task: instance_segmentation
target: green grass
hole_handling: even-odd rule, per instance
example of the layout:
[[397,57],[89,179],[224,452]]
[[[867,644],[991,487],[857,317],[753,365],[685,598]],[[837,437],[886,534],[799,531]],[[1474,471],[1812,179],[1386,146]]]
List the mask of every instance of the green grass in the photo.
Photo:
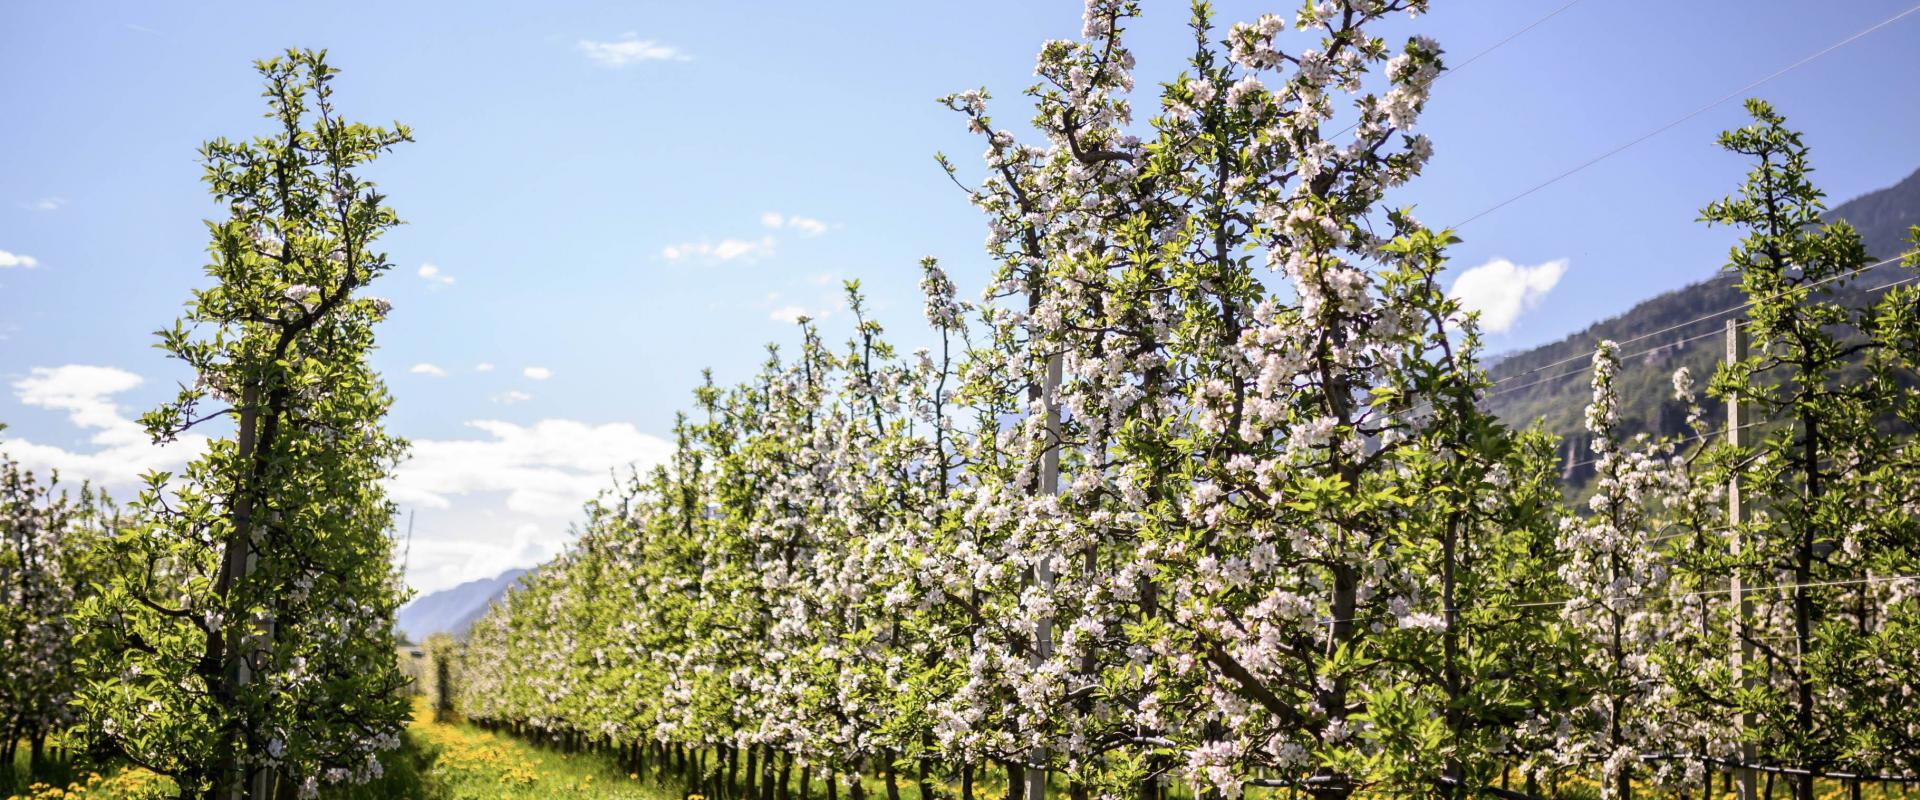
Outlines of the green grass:
[[[363,786],[334,787],[321,793],[324,800],[683,800],[691,795],[682,786],[657,783],[627,772],[610,755],[599,753],[567,754],[465,724],[435,722],[429,709],[420,704],[399,749],[385,757],[383,778]],[[27,775],[24,755],[11,771],[0,767],[0,797],[34,800],[146,800],[172,797],[172,782],[141,770],[108,769],[100,774],[61,762],[50,762],[36,775]],[[1600,792],[1590,777],[1567,775],[1556,786],[1560,800],[1597,800]],[[1870,784],[1863,785],[1862,800],[1920,800],[1920,788]],[[1004,793],[1004,776],[996,770],[980,775],[975,787],[977,800],[996,800]],[[1819,800],[1848,800],[1844,783],[1819,780],[1816,795]],[[879,777],[863,776],[869,800],[885,800],[884,789]],[[1289,795],[1283,790],[1250,790],[1249,800],[1285,800]],[[914,781],[902,775],[899,786],[902,800],[920,800]],[[1732,800],[1732,787],[1717,775],[1714,800]],[[1640,786],[1635,795],[1650,798],[1677,798],[1678,794]],[[1793,792],[1786,781],[1776,781],[1773,800],[1790,800]],[[936,785],[937,800],[957,798],[957,785]],[[825,798],[821,775],[813,777],[813,800]],[[1194,795],[1179,786],[1168,794],[1183,800]],[[1056,781],[1049,798],[1066,798],[1064,788]],[[1511,777],[1512,788],[1519,790],[1524,782],[1516,775]]]
[[125,770],[117,768],[94,769],[82,764],[59,759],[50,759],[37,770],[29,770],[26,755],[22,753],[13,765],[0,765],[0,797],[21,800],[153,800],[174,795],[173,784],[166,779],[143,770]]
[[[108,765],[93,765],[50,759],[38,770],[29,772],[24,752],[10,770],[0,765],[0,796],[14,800],[158,800],[177,796],[177,788],[172,780],[142,769]],[[398,800],[402,798],[432,798],[420,770],[427,762],[427,755],[408,736],[405,746],[383,760],[383,777],[364,785],[334,787],[321,791],[322,800]]]
[[31,769],[29,747],[22,741],[12,764],[0,764],[0,798],[26,794],[35,784],[65,786],[77,779],[85,780],[85,772],[66,759],[49,757],[43,760],[38,769]]
[[423,767],[419,774],[424,798],[431,800],[542,800],[546,798],[568,798],[580,800],[680,800],[681,793],[641,779],[621,769],[610,756],[592,753],[564,754],[467,725],[433,722],[431,712],[421,707],[409,732]]

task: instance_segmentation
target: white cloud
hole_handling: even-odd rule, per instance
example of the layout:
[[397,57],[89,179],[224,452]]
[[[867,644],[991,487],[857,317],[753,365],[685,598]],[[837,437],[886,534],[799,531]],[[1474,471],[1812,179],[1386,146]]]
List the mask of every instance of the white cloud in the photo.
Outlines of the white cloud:
[[441,268],[431,263],[425,263],[416,271],[419,277],[433,284],[444,286],[455,284],[455,278],[446,274]]
[[495,576],[515,567],[526,567],[543,562],[558,554],[564,542],[564,536],[546,533],[545,526],[531,522],[515,524],[496,515],[483,515],[476,519],[470,515],[450,514],[422,525],[408,548],[408,583],[424,594],[479,578]]
[[481,362],[475,365],[474,370],[475,372],[484,373],[492,372],[496,367],[490,362]]
[[771,240],[763,240],[757,243],[742,240],[728,239],[721,242],[714,247],[713,254],[715,258],[724,261],[765,252],[773,247]]
[[58,367],[35,367],[28,376],[13,383],[17,399],[25,405],[67,411],[70,423],[82,428],[112,428],[129,421],[119,415],[116,404],[108,401],[108,397],[131,390],[144,382],[137,374],[115,368],[83,365],[69,365]]
[[804,236],[810,238],[820,235],[830,228],[827,224],[817,219],[792,215],[786,215],[776,212],[766,212],[761,215],[762,224],[766,227],[778,230],[784,229],[798,231]]
[[[407,553],[409,581],[426,592],[550,558],[567,542],[567,524],[579,518],[581,506],[631,468],[644,470],[669,458],[673,445],[625,423],[593,424],[569,420],[544,420],[528,426],[484,419],[467,423],[476,434],[467,439],[414,439],[410,457],[386,484],[394,500],[424,512]],[[141,475],[150,470],[177,470],[208,447],[207,437],[190,432],[166,447],[153,445],[139,422],[129,418],[114,398],[145,384],[139,375],[111,367],[72,365],[36,368],[10,385],[21,405],[61,412],[72,427],[90,433],[91,452],[80,452],[11,436],[18,428],[0,432],[0,448],[37,473],[57,468],[69,482],[85,479],[116,493],[141,486]]]
[[581,518],[582,505],[634,469],[643,471],[671,457],[672,443],[623,423],[594,424],[577,421],[550,419],[527,425],[490,420],[469,421],[470,437],[449,439],[413,439],[410,460],[403,462],[387,485],[391,496],[410,513],[417,511],[419,525],[407,550],[408,583],[425,593],[477,578],[494,576],[512,567],[528,567],[554,556],[571,537],[570,525]]
[[809,277],[807,282],[817,285],[825,286],[834,284],[838,280],[838,276],[832,273],[819,273]]
[[755,261],[771,254],[775,243],[771,237],[764,237],[756,241],[740,239],[724,239],[717,243],[707,242],[693,242],[667,246],[661,252],[662,257],[670,261],[678,261],[695,259],[711,262],[727,262],[736,260]]
[[[717,242],[706,240],[669,245],[661,250],[661,257],[669,261],[697,260],[712,263],[740,260],[754,262],[773,254],[777,240],[769,235],[757,239],[741,238],[725,238]],[[817,237],[833,226],[816,219],[770,211],[760,214],[760,221],[763,227],[773,230],[795,231],[805,238]]]
[[66,204],[66,199],[59,197],[44,197],[25,203],[20,204],[26,209],[41,212],[50,212],[58,210]]
[[12,253],[4,250],[0,250],[0,268],[22,267],[30,269],[38,266],[38,260],[28,255]]
[[206,449],[208,441],[204,435],[188,432],[171,445],[155,445],[141,423],[125,415],[111,398],[140,386],[144,380],[136,374],[111,367],[80,365],[32,368],[28,376],[12,383],[16,398],[24,405],[66,412],[67,421],[78,429],[95,431],[86,441],[97,448],[91,452],[78,452],[21,438],[0,438],[0,448],[29,468],[39,470],[56,469],[69,479],[85,479],[112,490],[141,486],[143,474],[155,470],[175,471]]
[[577,48],[595,63],[608,68],[622,68],[632,64],[650,61],[687,61],[692,59],[674,47],[649,40],[640,40],[635,32],[628,32],[616,41],[604,42],[583,39],[578,41]]
[[780,293],[772,293],[760,307],[769,309],[768,319],[780,322],[796,323],[803,317],[816,321],[825,319],[833,314],[846,308],[846,300],[840,297],[828,297],[816,305],[806,305],[795,303],[781,303]]
[[517,390],[509,390],[494,397],[495,402],[505,405],[514,405],[532,400],[533,396],[527,393]]
[[612,485],[614,471],[631,465],[643,469],[666,459],[673,449],[668,441],[642,432],[627,422],[596,425],[571,420],[549,419],[526,426],[495,420],[473,420],[466,425],[487,435],[483,438],[460,440],[412,440],[411,458],[400,466],[388,487],[396,501],[437,509],[451,508],[457,495],[504,491],[507,511],[564,520],[577,516],[583,503]]
[[1521,314],[1536,307],[1558,283],[1568,267],[1568,260],[1563,258],[1532,266],[1517,265],[1505,259],[1497,258],[1457,275],[1448,292],[1449,296],[1459,300],[1465,311],[1478,312],[1481,328],[1489,332],[1500,333],[1509,330]]
[[427,375],[438,378],[445,378],[448,374],[443,368],[431,363],[422,362],[414,364],[409,370],[410,373],[415,374]]
[[530,366],[523,369],[522,373],[524,377],[532,380],[543,381],[551,378],[553,373],[550,369],[542,366]]

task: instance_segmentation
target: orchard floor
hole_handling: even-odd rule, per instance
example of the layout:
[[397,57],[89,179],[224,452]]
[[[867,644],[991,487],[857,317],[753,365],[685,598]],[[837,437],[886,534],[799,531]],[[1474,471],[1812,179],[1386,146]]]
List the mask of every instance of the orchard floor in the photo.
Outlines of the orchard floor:
[[[607,758],[591,755],[565,755],[465,725],[436,723],[425,706],[418,708],[402,749],[385,759],[386,775],[369,785],[322,792],[321,800],[681,800],[683,794],[629,776]],[[12,800],[159,800],[176,796],[172,781],[140,769],[115,770],[101,775],[74,769],[52,768],[31,779],[20,779],[18,793],[0,795]]]
[[532,800],[550,798],[589,800],[680,800],[679,793],[640,779],[619,769],[611,759],[593,754],[567,755],[465,725],[434,723],[431,712],[421,707],[411,727],[413,743],[424,763],[423,797],[433,800]]
[[[568,755],[464,724],[435,722],[430,709],[418,705],[403,748],[385,759],[386,775],[369,785],[322,792],[321,800],[687,800],[681,788],[662,786],[625,772],[607,756],[596,754]],[[55,764],[34,778],[12,778],[25,768],[24,757],[13,773],[0,774],[0,795],[10,800],[158,800],[175,797],[173,782],[140,769],[116,770],[97,775]],[[1920,800],[1920,786],[1867,785],[1860,800]],[[1575,779],[1558,785],[1561,800],[1598,800],[1599,793],[1591,781]],[[1843,784],[1822,780],[1817,787],[1818,800],[1850,800]],[[1248,800],[1290,800],[1285,792],[1250,791]],[[1717,781],[1714,800],[1732,800],[1733,794]],[[1642,790],[1636,796],[1677,800],[1675,795]],[[1791,791],[1783,784],[1775,788],[1773,799],[1790,800]],[[1177,787],[1169,794],[1173,800],[1194,800],[1191,794]],[[980,800],[999,800],[992,787],[981,786]],[[902,787],[903,800],[919,800],[909,784]],[[869,787],[868,797],[884,797],[877,783]],[[948,793],[936,789],[937,800],[953,800]]]

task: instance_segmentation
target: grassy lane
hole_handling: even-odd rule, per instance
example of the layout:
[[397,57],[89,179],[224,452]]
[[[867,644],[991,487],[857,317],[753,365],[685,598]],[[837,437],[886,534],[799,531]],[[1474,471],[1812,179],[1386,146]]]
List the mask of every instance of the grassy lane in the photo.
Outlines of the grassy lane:
[[[610,759],[595,755],[563,755],[464,725],[434,723],[430,709],[419,705],[401,749],[384,758],[385,775],[369,785],[322,790],[321,800],[542,800],[562,798],[584,800],[680,800],[680,794],[622,773]],[[100,774],[43,774],[23,781],[19,788],[0,794],[10,800],[157,800],[175,797],[174,783],[143,769],[123,769]]]
[[[684,800],[685,791],[641,779],[621,769],[609,756],[591,753],[568,755],[463,724],[435,723],[431,710],[423,703],[417,706],[402,747],[385,759],[386,774],[372,784],[322,791],[321,800]],[[33,786],[17,788],[8,800],[158,800],[175,796],[172,782],[141,769],[130,769],[98,774],[42,774]],[[1598,785],[1588,778],[1566,776],[1556,784],[1540,786],[1541,794],[1563,800],[1598,800]],[[1920,800],[1920,787],[1866,784],[1860,800]],[[1851,800],[1844,783],[1823,780],[1818,783],[1818,800]],[[976,800],[1000,800],[1000,787],[990,783],[976,787]],[[1257,790],[1248,793],[1255,800],[1286,800],[1284,791]],[[1715,800],[1734,800],[1724,777],[1716,781]],[[885,798],[881,783],[871,777],[866,781],[869,798]],[[1790,800],[1791,790],[1783,782],[1773,787],[1772,800]],[[936,785],[936,800],[954,800],[953,786]],[[1682,795],[1642,787],[1643,796],[1673,799]],[[902,800],[920,800],[912,783],[903,781]],[[1174,786],[1168,796],[1180,800],[1194,797],[1184,786]],[[1522,782],[1518,775],[1509,777],[1516,790]],[[815,783],[815,800],[823,791]]]
[[115,771],[110,774],[94,773],[68,780],[55,780],[49,783],[48,776],[40,776],[11,796],[12,800],[146,800],[174,796],[174,786],[171,781],[148,771],[136,769]]
[[549,797],[585,800],[679,800],[680,794],[624,772],[610,758],[595,754],[564,755],[466,725],[434,723],[431,711],[423,705],[418,707],[409,734],[424,764],[422,776],[426,797],[435,800],[542,800]]

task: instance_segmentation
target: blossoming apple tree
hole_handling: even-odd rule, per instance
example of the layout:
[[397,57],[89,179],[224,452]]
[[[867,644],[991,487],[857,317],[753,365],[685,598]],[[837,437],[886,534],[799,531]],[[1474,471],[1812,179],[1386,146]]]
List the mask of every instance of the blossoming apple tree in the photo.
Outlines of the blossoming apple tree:
[[157,441],[218,421],[232,431],[179,474],[155,473],[133,507],[145,520],[134,534],[113,540],[113,571],[97,595],[82,606],[78,620],[111,641],[90,654],[92,680],[78,694],[87,736],[98,746],[175,779],[184,796],[264,798],[288,789],[313,797],[322,785],[370,779],[381,771],[380,753],[396,746],[405,711],[393,649],[392,618],[401,596],[390,556],[391,505],[381,487],[404,444],[380,429],[389,398],[368,362],[376,324],[389,312],[388,302],[365,292],[392,265],[373,246],[399,220],[361,169],[409,136],[406,127],[383,128],[345,120],[335,106],[332,69],[321,52],[291,51],[256,65],[264,80],[270,132],[248,141],[214,139],[203,147],[207,184],[227,216],[210,223],[209,287],[196,291],[181,322],[159,334],[162,348],[198,375],[195,383],[143,419]]

